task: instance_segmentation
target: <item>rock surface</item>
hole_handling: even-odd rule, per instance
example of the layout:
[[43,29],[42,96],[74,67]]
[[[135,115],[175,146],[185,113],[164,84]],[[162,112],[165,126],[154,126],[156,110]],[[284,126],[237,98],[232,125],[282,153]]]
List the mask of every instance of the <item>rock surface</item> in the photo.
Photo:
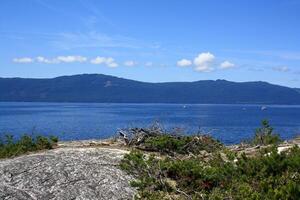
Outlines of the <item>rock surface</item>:
[[[0,200],[51,200],[62,200],[81,199],[92,200],[96,199],[107,200],[132,199],[137,190],[130,187],[129,183],[133,178],[118,168],[119,161],[123,158],[124,154],[128,153],[127,149],[121,141],[107,140],[85,140],[79,141],[59,142],[56,149],[47,151],[34,153],[10,159],[6,159],[0,160]],[[239,145],[228,146],[229,149],[240,153],[244,152],[249,156],[253,155],[259,151],[262,147],[258,146],[254,147]],[[284,151],[296,145],[300,146],[300,137],[279,145],[278,152]]]
[[53,150],[26,155],[11,159],[0,160],[0,199],[18,200],[59,199],[67,200],[72,199],[108,199],[112,200],[123,199],[132,199],[135,192],[135,190],[129,186],[129,182],[133,179],[118,168],[118,163],[123,156],[128,151],[116,149],[93,147],[88,147],[80,148],[67,145],[67,147],[59,148]]

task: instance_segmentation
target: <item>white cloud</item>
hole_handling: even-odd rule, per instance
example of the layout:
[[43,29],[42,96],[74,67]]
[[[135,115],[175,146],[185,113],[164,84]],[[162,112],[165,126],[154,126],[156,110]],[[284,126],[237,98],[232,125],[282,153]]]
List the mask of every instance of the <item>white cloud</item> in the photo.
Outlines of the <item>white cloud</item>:
[[44,63],[49,64],[59,63],[60,62],[56,59],[49,59],[41,56],[37,56],[39,57],[36,57],[36,61],[40,63]]
[[288,72],[290,69],[286,66],[282,66],[278,67],[273,67],[274,72],[275,71],[282,72]]
[[225,61],[220,64],[220,69],[228,69],[236,67],[235,66],[235,64],[228,61]]
[[[210,72],[214,70],[217,68],[217,64],[215,61],[216,58],[212,53],[208,52],[203,52],[199,54],[193,59],[193,63],[191,60],[187,59],[182,59],[178,61],[177,62],[177,66],[184,67],[189,66],[193,66],[195,71],[202,72]],[[226,60],[226,61],[223,62],[219,64],[219,69],[227,69],[235,67],[235,64],[230,62]]]
[[153,63],[151,62],[147,62],[146,61],[145,66],[149,67],[153,66]]
[[195,70],[201,72],[209,72],[214,70],[214,68],[212,66],[213,60],[214,62],[215,57],[214,55],[208,52],[204,53],[201,53],[195,58],[194,59]]
[[37,56],[39,57],[36,57],[36,60],[39,62],[44,63],[48,63],[51,61],[41,56]]
[[64,62],[68,63],[75,62],[83,62],[87,61],[87,58],[82,56],[58,56],[56,59],[60,62]]
[[67,63],[80,62],[80,63],[88,61],[87,60],[87,58],[82,56],[60,56],[53,58],[48,58],[41,56],[39,56],[35,58],[36,61],[40,63],[51,64],[63,63]]
[[93,59],[90,61],[92,64],[104,64],[106,62],[106,58],[104,57],[97,57]]
[[118,64],[114,62],[110,63],[108,63],[107,66],[110,67],[115,68],[113,67],[118,67]]
[[15,58],[14,57],[13,62],[20,63],[31,63],[35,61],[31,58],[27,57],[23,57],[21,58]]
[[177,62],[177,66],[183,67],[192,65],[192,61],[186,59],[182,59]]
[[90,61],[93,64],[103,64],[109,67],[117,67],[118,65],[114,60],[113,58],[109,57],[99,57],[99,56],[95,58]]
[[125,61],[124,64],[126,66],[135,66],[137,63],[133,61]]

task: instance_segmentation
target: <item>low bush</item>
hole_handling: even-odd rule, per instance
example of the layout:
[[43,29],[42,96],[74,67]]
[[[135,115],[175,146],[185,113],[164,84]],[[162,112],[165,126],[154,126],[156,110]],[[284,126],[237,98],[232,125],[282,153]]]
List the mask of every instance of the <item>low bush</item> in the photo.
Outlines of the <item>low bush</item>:
[[15,140],[14,139],[12,135],[7,135],[3,138],[1,138],[0,143],[0,158],[5,158],[17,156],[25,153],[39,150],[48,149],[52,149],[54,145],[54,144],[58,142],[58,138],[56,137],[49,137],[39,136],[33,137],[28,135],[24,135],[19,138],[21,139]]
[[271,127],[268,120],[263,120],[261,124],[261,127],[257,129],[254,138],[249,142],[255,145],[262,145],[277,144],[281,142],[280,136],[279,135],[274,133],[273,127]]
[[143,145],[145,149],[149,149],[153,151],[157,151],[162,153],[173,154],[171,153],[187,154],[191,153],[193,154],[197,154],[202,151],[204,150],[208,152],[212,152],[218,150],[220,150],[223,146],[220,142],[207,135],[186,136],[180,135],[181,136],[164,134],[152,137],[148,137],[143,144]]
[[[204,149],[210,157],[206,159],[202,156],[201,151],[194,151],[192,157],[184,147],[195,139],[191,136],[184,136],[176,137],[165,135],[146,138],[145,145],[160,153],[151,154],[138,150],[134,150],[127,154],[121,162],[119,167],[135,177],[135,179],[131,184],[139,189],[135,199],[196,199],[219,200],[227,199],[248,200],[258,200],[262,199],[275,200],[298,200],[300,196],[300,148],[296,146],[284,152],[278,153],[276,144],[281,140],[276,137],[278,136],[273,134],[273,130],[267,122],[263,122],[262,128],[258,129],[254,142],[256,144],[270,145],[253,156],[247,157],[245,153],[239,154],[224,147],[220,148],[213,148],[199,145],[207,145],[216,144],[212,138],[203,140],[198,144],[199,149]],[[184,155],[171,154],[174,151]],[[165,152],[168,153],[166,157]]]
[[290,151],[279,154],[274,150],[270,151],[267,155],[263,154],[257,157],[253,157],[249,158],[244,155],[239,158],[237,162],[232,162],[224,161],[219,154],[215,154],[212,159],[207,162],[197,158],[180,159],[174,158],[157,158],[153,155],[148,156],[139,151],[133,151],[129,154],[125,156],[120,165],[122,169],[135,176],[136,180],[132,182],[132,186],[138,187],[139,191],[136,199],[154,199],[158,197],[163,197],[167,199],[191,199],[260,199],[297,199],[300,195],[300,149],[294,146]]

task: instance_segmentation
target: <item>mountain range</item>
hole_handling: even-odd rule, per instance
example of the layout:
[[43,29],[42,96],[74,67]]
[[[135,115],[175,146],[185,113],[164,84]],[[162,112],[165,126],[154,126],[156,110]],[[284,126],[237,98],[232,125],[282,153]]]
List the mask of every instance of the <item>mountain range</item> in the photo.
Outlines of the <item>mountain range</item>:
[[223,80],[204,80],[192,82],[178,82],[150,83],[137,81],[100,74],[83,74],[81,75],[63,76],[54,78],[44,79],[16,78],[0,78],[0,101],[31,102],[95,102],[118,103],[192,103],[233,104],[300,104],[300,89],[291,88],[272,84],[265,82],[234,82]]

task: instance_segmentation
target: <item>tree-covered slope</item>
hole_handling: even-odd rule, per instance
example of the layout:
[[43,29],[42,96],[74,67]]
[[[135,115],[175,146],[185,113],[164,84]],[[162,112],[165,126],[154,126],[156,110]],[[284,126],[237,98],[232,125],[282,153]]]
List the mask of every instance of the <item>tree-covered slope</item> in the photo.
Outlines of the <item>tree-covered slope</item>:
[[98,74],[86,74],[82,75],[66,76],[49,79],[35,79],[13,78],[0,78],[0,101],[24,101],[35,102],[39,101],[44,102],[103,102],[126,103],[228,103],[275,104],[300,104],[300,94],[295,89],[271,84],[264,82],[249,82],[239,83],[222,80],[212,81],[180,82],[154,83],[149,83],[136,81],[110,76]]

